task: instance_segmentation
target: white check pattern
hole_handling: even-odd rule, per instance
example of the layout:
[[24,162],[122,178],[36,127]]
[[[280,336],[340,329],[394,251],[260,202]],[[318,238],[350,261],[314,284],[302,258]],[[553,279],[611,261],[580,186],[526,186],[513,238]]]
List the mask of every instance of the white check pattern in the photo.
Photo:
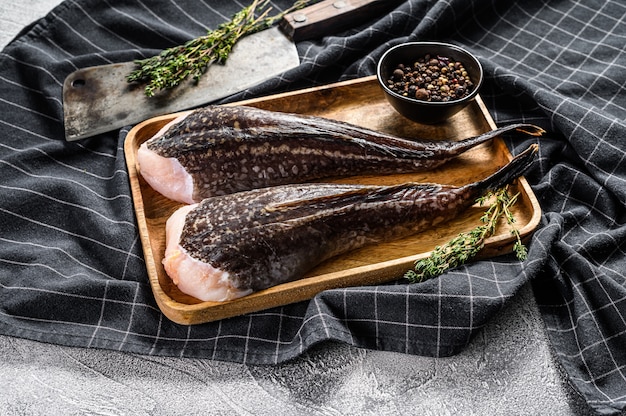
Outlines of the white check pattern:
[[[115,349],[145,354],[199,357],[250,363],[280,363],[300,354],[319,341],[336,340],[363,347],[434,356],[455,355],[528,281],[532,283],[556,357],[572,384],[595,412],[614,415],[626,409],[626,161],[626,4],[621,1],[531,0],[519,3],[506,0],[414,0],[403,3],[389,14],[348,32],[297,45],[303,61],[301,66],[252,89],[230,97],[229,101],[373,74],[377,60],[387,47],[409,40],[444,40],[464,46],[481,58],[487,77],[482,96],[497,123],[529,122],[543,126],[549,133],[540,140],[540,160],[527,176],[542,205],[542,222],[529,247],[529,259],[521,264],[510,256],[468,264],[431,281],[411,286],[402,281],[375,287],[360,287],[327,291],[312,300],[209,324],[186,327],[171,323],[159,312],[149,288],[133,211],[123,153],[123,140],[130,128],[77,143],[64,142],[61,91],[64,77],[77,68],[146,57],[204,33],[204,26],[215,27],[247,4],[238,1],[68,0],[18,37],[0,53],[0,333],[72,346]],[[508,146],[517,154],[531,142],[507,139]],[[291,2],[275,0],[271,3],[279,10]]]

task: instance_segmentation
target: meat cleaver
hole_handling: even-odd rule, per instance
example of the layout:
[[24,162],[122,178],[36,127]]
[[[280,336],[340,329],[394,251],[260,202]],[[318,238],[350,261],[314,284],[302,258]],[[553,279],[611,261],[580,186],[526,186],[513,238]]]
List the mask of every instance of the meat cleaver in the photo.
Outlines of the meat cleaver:
[[211,65],[198,82],[190,80],[173,89],[162,91],[151,97],[145,96],[143,84],[127,82],[126,77],[135,67],[134,62],[128,62],[83,68],[68,75],[63,84],[63,105],[66,141],[73,141],[110,131],[156,116],[184,110],[203,105],[251,87],[299,65],[300,61],[294,42],[334,33],[363,22],[367,19],[387,12],[398,1],[382,0],[325,0],[286,15],[277,26],[242,38],[235,46],[225,64]]

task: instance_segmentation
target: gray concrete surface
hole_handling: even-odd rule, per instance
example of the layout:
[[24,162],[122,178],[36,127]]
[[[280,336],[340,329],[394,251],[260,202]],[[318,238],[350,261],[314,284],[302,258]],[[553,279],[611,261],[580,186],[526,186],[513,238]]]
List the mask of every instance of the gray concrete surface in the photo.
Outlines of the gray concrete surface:
[[[105,415],[334,415],[579,415],[587,413],[553,361],[540,316],[530,288],[526,286],[506,309],[480,333],[467,350],[455,357],[440,359],[366,350],[338,344],[324,344],[293,362],[275,366],[250,366],[206,360],[140,356],[112,351],[77,349],[0,336],[0,415],[100,414]],[[0,0],[0,49],[26,25],[47,13],[60,0]]]
[[208,360],[142,356],[111,351],[71,348],[0,336],[0,415],[74,415],[91,414],[124,415],[373,415],[587,415],[575,398],[553,362],[533,296],[529,288],[525,288],[502,313],[483,330],[466,351],[454,357],[438,359],[360,349],[341,344],[324,344],[294,361],[276,366],[249,366]]

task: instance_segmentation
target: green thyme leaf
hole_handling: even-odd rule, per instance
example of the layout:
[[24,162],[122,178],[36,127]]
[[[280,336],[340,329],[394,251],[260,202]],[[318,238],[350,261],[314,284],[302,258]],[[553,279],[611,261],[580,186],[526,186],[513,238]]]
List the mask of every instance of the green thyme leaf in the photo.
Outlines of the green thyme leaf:
[[443,245],[435,247],[430,256],[415,262],[414,269],[407,271],[403,276],[412,283],[421,282],[438,276],[450,269],[461,265],[473,259],[482,249],[487,238],[495,234],[499,221],[503,216],[512,228],[511,233],[517,238],[513,246],[513,251],[521,262],[527,258],[527,247],[522,243],[519,231],[514,227],[515,219],[510,207],[516,203],[519,193],[513,196],[509,195],[507,186],[485,195],[476,200],[479,205],[484,205],[494,197],[494,201],[480,218],[482,224],[467,232],[461,233]]
[[268,28],[272,26],[286,14],[305,6],[310,0],[297,0],[289,9],[272,16],[268,16],[270,11],[269,0],[254,0],[251,4],[234,15],[231,20],[220,25],[214,30],[209,30],[205,36],[193,39],[182,45],[163,50],[159,55],[144,59],[135,61],[136,67],[127,77],[127,82],[139,82],[145,84],[145,94],[149,97],[153,96],[159,91],[176,87],[191,76],[197,82],[213,63],[224,64],[228,58],[233,47],[241,38]]

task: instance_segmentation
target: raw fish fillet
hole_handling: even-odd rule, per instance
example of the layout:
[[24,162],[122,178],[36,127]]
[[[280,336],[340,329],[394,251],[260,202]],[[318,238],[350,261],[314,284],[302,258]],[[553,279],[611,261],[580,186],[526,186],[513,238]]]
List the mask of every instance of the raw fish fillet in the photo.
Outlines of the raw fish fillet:
[[423,171],[437,167],[468,150],[507,131],[517,131],[532,135],[540,135],[544,130],[529,124],[515,124],[460,141],[408,140],[346,123],[318,117],[277,112],[247,107],[208,106],[176,119],[139,147],[137,158],[141,174],[152,188],[172,200],[190,204],[212,196],[284,184],[309,182],[325,178],[369,174],[388,174]]
[[300,278],[322,261],[365,245],[389,241],[417,233],[431,226],[451,219],[475,203],[476,199],[486,192],[503,186],[524,173],[534,159],[538,145],[533,145],[500,170],[483,180],[460,187],[435,184],[408,183],[392,186],[379,186],[336,184],[294,184],[259,189],[205,199],[197,204],[182,207],[171,216],[166,225],[167,247],[163,262],[167,273],[183,292],[202,300],[221,301],[237,298],[281,283]]

